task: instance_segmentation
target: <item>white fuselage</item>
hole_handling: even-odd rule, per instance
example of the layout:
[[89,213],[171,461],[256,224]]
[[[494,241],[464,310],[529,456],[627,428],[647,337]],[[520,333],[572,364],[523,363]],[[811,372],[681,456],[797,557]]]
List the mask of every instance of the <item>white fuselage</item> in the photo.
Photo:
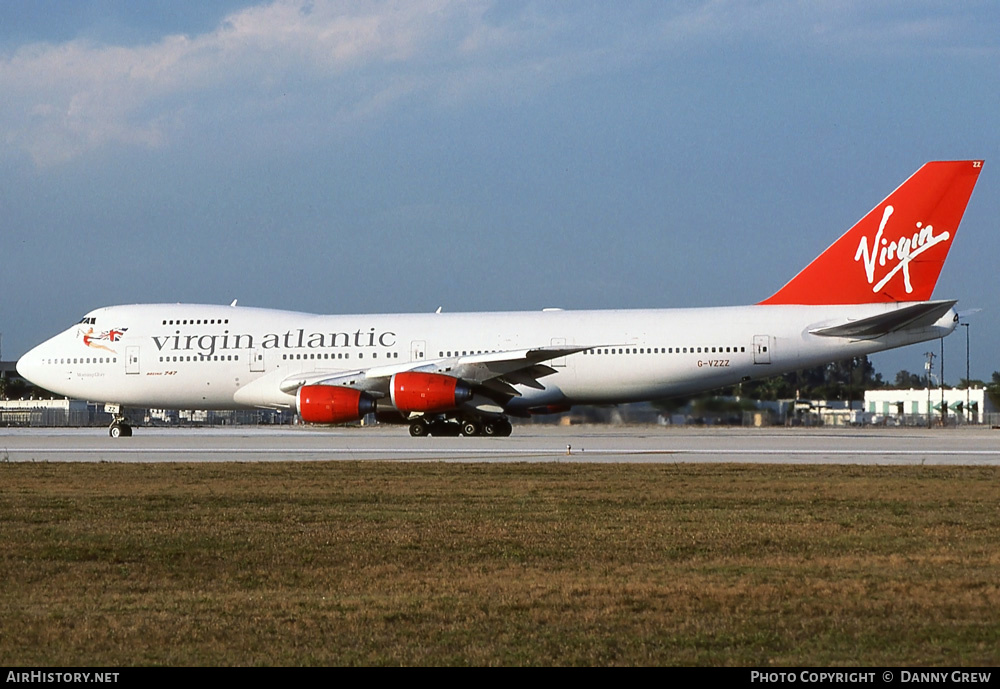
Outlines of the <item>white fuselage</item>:
[[902,330],[870,340],[810,334],[813,329],[892,312],[906,303],[823,306],[752,306],[691,309],[363,315],[328,316],[258,308],[176,304],[115,306],[93,310],[81,322],[28,352],[18,363],[19,373],[39,386],[67,397],[132,406],[190,409],[295,408],[295,393],[281,390],[281,382],[296,374],[357,371],[409,362],[440,362],[440,370],[468,355],[551,346],[583,346],[589,349],[546,362],[555,372],[539,379],[541,386],[514,385],[521,396],[513,398],[506,409],[511,412],[550,405],[635,402],[710,390],[736,383],[945,336],[955,328],[955,311],[949,311],[929,327]]

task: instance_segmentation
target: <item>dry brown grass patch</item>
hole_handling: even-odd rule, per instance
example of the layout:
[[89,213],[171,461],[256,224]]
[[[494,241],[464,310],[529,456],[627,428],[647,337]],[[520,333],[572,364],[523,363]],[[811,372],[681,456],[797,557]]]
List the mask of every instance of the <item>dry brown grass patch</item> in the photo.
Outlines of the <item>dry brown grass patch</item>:
[[2,532],[0,659],[15,665],[238,664],[869,664],[996,664],[1000,646],[996,490],[1000,472],[992,468],[535,464],[487,465],[361,463],[192,464],[0,464],[0,520]]

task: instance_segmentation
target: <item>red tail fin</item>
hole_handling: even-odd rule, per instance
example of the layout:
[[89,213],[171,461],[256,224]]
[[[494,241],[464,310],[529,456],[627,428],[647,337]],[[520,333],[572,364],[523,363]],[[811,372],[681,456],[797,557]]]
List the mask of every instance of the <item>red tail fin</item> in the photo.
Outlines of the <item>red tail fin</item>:
[[922,167],[774,295],[759,303],[816,305],[929,300],[982,167],[983,160],[929,162]]

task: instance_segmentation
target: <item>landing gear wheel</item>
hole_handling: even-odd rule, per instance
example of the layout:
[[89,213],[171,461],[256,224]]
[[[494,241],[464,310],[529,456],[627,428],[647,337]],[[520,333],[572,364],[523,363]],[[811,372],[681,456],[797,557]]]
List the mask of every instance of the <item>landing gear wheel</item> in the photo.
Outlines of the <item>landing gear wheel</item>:
[[109,434],[111,438],[128,437],[132,436],[132,428],[129,424],[114,422],[109,429]]
[[487,421],[482,424],[481,431],[482,435],[490,437],[499,435],[499,421]]
[[506,437],[510,436],[512,432],[512,425],[506,418],[502,418],[493,423],[496,436]]
[[429,428],[427,423],[423,419],[419,419],[412,422],[409,427],[409,432],[412,437],[425,437],[429,435]]
[[476,436],[480,434],[480,427],[478,423],[471,420],[461,422],[461,433],[465,436]]

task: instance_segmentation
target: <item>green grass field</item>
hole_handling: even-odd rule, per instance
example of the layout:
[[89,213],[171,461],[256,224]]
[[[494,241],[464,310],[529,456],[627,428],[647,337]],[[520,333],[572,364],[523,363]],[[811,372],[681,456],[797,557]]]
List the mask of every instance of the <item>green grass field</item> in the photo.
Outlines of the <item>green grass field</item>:
[[738,465],[331,463],[103,464],[0,463],[0,583],[0,663],[7,665],[313,665],[348,664],[523,665],[995,665],[1000,662],[1000,469],[989,468]]

